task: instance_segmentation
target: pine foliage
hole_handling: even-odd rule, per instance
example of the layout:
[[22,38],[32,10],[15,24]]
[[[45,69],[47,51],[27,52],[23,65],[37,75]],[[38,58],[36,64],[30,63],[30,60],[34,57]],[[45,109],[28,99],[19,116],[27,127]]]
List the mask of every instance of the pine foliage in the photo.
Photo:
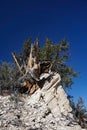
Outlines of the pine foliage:
[[40,53],[41,61],[46,60],[50,61],[52,64],[52,71],[58,72],[61,76],[62,80],[62,84],[64,88],[70,88],[73,83],[73,77],[77,77],[78,73],[77,75],[77,72],[74,71],[72,67],[67,65],[67,61],[69,58],[69,44],[66,40],[65,37],[61,42],[57,43],[52,43],[52,41],[47,38],[43,47],[43,48],[40,49]]

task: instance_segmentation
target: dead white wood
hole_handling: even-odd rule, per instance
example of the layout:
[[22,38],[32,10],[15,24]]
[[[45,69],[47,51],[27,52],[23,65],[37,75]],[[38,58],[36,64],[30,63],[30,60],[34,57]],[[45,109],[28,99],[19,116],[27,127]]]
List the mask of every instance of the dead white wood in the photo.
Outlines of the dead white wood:
[[20,66],[14,53],[12,53],[13,58],[21,74],[23,74],[23,73]]

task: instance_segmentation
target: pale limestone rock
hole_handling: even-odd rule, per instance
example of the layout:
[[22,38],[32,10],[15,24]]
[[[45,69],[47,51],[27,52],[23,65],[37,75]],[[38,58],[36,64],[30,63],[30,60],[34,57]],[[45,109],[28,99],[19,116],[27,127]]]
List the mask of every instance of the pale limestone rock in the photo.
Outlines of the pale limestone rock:
[[70,108],[69,99],[68,101],[67,96],[63,89],[61,85],[60,85],[57,90],[57,96],[56,94],[58,101],[59,106],[61,109],[61,114],[62,112],[65,116],[66,115],[72,111],[71,106]]
[[43,86],[42,92],[43,98],[46,103],[51,110],[54,114],[54,117],[56,115],[57,116],[61,114],[62,113],[67,116],[72,110],[69,104],[69,101],[68,101],[66,93],[65,94],[64,90],[60,84],[61,79],[59,74],[54,74],[54,75],[50,83],[49,82],[47,86]]
[[[17,97],[17,95],[13,95],[2,97],[4,96],[0,96],[0,130],[83,130],[74,119],[72,114],[70,114],[71,110],[72,110],[69,104],[66,93],[65,92],[60,84],[61,79],[59,74],[54,73],[52,77],[50,82],[48,81],[46,81],[44,85],[43,84],[42,89],[38,89],[34,94],[30,96],[26,95],[21,95]],[[49,76],[49,74],[45,74],[41,76],[41,78],[45,78]]]

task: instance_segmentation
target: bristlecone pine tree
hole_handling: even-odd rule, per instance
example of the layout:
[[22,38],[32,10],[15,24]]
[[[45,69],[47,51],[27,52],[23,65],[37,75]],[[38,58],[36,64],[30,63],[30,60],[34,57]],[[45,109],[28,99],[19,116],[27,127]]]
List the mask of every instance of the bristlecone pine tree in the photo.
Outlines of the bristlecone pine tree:
[[[43,63],[44,66],[46,61],[51,63],[50,69],[55,72],[58,72],[61,76],[62,80],[62,84],[64,88],[71,88],[71,86],[73,83],[73,79],[75,76],[76,78],[78,74],[76,74],[78,73],[74,71],[72,67],[67,65],[67,61],[69,58],[69,44],[66,40],[65,38],[58,43],[53,43],[50,39],[46,38],[45,42],[43,46],[44,47],[38,48],[39,58],[40,63]],[[27,62],[28,58],[29,53],[30,55],[30,51],[32,40],[32,38],[31,38],[26,41],[25,42],[23,47],[23,51],[21,55],[22,59],[22,61],[25,61],[25,58]],[[38,41],[38,39],[35,40]],[[19,56],[20,55],[16,56],[19,57]],[[18,61],[21,62],[21,60]]]
[[[14,59],[16,66],[17,67],[12,67],[10,66],[11,71],[9,71],[8,75],[6,74],[5,77],[7,76],[7,78],[5,78],[1,74],[1,80],[0,78],[1,85],[3,82],[3,88],[7,88],[5,86],[13,86],[14,89],[16,87],[14,86],[19,86],[19,90],[20,88],[20,86],[25,86],[29,93],[33,93],[33,89],[32,92],[30,91],[32,87],[33,88],[38,89],[40,80],[40,75],[45,72],[47,72],[50,70],[56,72],[58,72],[61,76],[62,80],[62,84],[64,88],[70,88],[73,82],[73,77],[77,76],[77,73],[73,71],[73,69],[72,67],[67,65],[66,62],[68,60],[69,56],[69,45],[65,38],[61,42],[57,43],[53,43],[50,39],[46,38],[44,45],[40,49],[39,45],[39,41],[37,38],[35,44],[32,44],[32,38],[30,38],[24,42],[23,50],[20,54],[16,55],[16,53],[12,53],[12,55]],[[2,67],[6,68],[5,67],[6,66],[1,66],[0,69],[1,73],[5,73],[4,71],[2,72]],[[8,79],[8,84],[10,85],[5,85],[7,79]],[[9,76],[13,74],[15,76]],[[10,68],[8,67],[7,68],[8,68],[6,71]],[[14,83],[14,85],[11,84]],[[7,87],[9,88],[11,87]]]

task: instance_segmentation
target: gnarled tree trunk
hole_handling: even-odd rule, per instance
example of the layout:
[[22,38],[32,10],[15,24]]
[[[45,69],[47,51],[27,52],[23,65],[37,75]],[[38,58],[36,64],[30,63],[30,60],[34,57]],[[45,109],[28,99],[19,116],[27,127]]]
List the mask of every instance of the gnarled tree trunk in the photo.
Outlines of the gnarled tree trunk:
[[[18,67],[19,71],[22,76],[21,77],[20,76],[18,80],[21,86],[23,86],[28,89],[28,93],[32,94],[33,93],[41,86],[39,86],[40,82],[40,77],[42,73],[44,73],[49,72],[50,66],[51,66],[50,61],[45,61],[41,62],[40,60],[39,51],[39,46],[38,41],[37,39],[36,43],[31,45],[31,48],[29,56],[27,62],[26,66],[25,67],[23,63],[21,66],[20,66],[18,62],[15,54],[13,52],[12,55],[17,67]],[[22,68],[24,69],[21,69]]]

